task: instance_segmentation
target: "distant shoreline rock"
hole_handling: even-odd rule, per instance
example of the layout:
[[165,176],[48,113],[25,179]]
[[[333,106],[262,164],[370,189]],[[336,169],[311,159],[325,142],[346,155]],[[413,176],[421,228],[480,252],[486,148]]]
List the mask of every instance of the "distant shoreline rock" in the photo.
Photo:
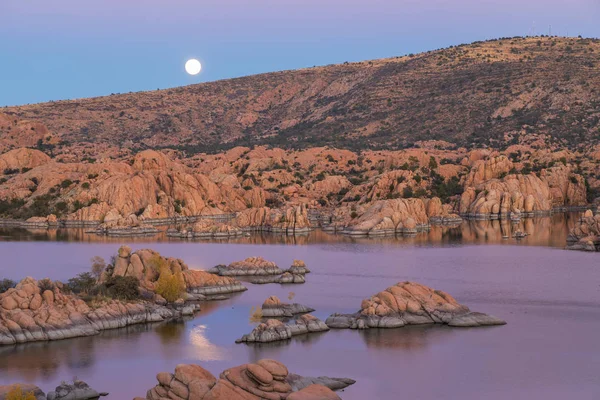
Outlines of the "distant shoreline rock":
[[567,238],[567,244],[566,249],[570,250],[591,251],[591,252],[600,251],[600,213],[594,214],[591,210],[587,210],[578,221],[576,226],[572,229]]

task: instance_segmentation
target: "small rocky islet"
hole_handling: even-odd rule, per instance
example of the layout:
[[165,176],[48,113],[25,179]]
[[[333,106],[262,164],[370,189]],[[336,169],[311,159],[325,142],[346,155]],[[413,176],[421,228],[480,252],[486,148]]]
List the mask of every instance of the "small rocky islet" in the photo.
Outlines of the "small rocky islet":
[[353,314],[333,314],[325,321],[328,327],[338,329],[398,328],[408,325],[435,324],[444,324],[456,327],[479,327],[507,324],[503,320],[483,313],[473,312],[466,306],[459,304],[451,295],[439,290],[435,290],[420,284],[408,281],[399,283],[362,301],[360,310]]
[[207,271],[210,273],[225,277],[232,276],[239,277],[256,284],[276,283],[285,284],[298,284],[305,283],[305,275],[310,272],[303,261],[299,260],[295,260],[289,269],[283,270],[277,266],[274,262],[266,260],[261,257],[249,257],[244,260],[233,262],[228,265],[218,265]]
[[261,308],[262,318],[290,318],[298,314],[302,314],[309,313],[315,311],[315,310],[309,307],[296,303],[289,304],[281,302],[281,300],[276,296],[271,296],[266,299]]
[[329,327],[323,322],[317,318],[309,314],[304,314],[286,323],[276,319],[269,319],[265,322],[260,324],[253,329],[251,333],[247,334],[236,340],[236,343],[264,343],[280,341],[289,339],[295,336],[309,333],[324,332],[329,330]]

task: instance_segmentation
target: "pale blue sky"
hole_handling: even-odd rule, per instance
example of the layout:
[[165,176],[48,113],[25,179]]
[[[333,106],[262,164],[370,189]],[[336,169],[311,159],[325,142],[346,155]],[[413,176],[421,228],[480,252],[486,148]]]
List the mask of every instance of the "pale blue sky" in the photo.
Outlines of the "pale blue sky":
[[[155,0],[105,0],[99,1],[63,0],[0,0],[0,106],[103,95],[133,91],[151,90],[264,72],[400,55],[496,37],[547,33],[550,24],[554,34],[593,37],[600,37],[600,2],[596,0],[510,0],[502,1],[480,0],[430,0],[426,2],[414,0]],[[187,76],[183,69],[185,59],[197,57],[203,62],[203,72],[195,77]]]

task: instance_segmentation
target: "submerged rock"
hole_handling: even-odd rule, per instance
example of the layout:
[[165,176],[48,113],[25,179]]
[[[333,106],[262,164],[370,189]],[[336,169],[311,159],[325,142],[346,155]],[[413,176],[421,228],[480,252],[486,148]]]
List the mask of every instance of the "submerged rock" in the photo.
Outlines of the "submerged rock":
[[447,293],[429,288],[417,283],[405,282],[394,285],[362,302],[360,310],[354,314],[333,314],[325,322],[330,328],[345,329],[396,328],[408,325],[429,324],[436,323],[464,327],[474,327],[507,324],[503,320],[481,313],[471,312],[468,307],[460,304]]
[[[174,374],[163,372],[157,374],[158,384],[147,392],[145,400],[179,399],[186,400],[260,400],[264,399],[271,400],[291,399],[302,400],[317,399],[326,400],[340,398],[331,390],[338,390],[346,387],[356,382],[350,379],[321,377],[317,378],[308,378],[293,374],[289,374],[287,367],[278,361],[267,359],[262,359],[254,363],[244,364],[236,367],[230,368],[222,372],[218,380],[209,372],[198,365],[191,365],[181,364],[176,367]],[[140,397],[133,400],[144,400]]]
[[96,400],[103,396],[108,396],[108,393],[100,393],[89,387],[89,385],[83,381],[75,380],[73,384],[71,384],[64,382],[60,385],[56,387],[55,391],[52,391],[47,394],[47,400]]
[[301,390],[311,385],[316,384],[324,386],[334,391],[342,390],[349,386],[357,382],[353,379],[345,378],[332,378],[323,376],[319,377],[306,377],[291,373],[287,376],[286,380],[291,386],[293,391]]
[[290,304],[282,303],[278,297],[274,296],[270,296],[262,305],[262,316],[266,318],[281,317],[292,317],[297,314],[309,313],[315,311],[314,309],[307,307],[297,303]]

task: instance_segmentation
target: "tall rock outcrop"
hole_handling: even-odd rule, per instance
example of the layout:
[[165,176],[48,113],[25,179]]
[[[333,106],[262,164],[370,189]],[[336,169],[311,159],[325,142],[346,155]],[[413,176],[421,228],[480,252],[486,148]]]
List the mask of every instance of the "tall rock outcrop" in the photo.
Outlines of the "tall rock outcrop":
[[104,279],[110,276],[131,276],[138,279],[142,288],[151,292],[155,291],[162,269],[167,269],[171,275],[180,276],[190,297],[202,298],[205,296],[227,294],[247,290],[237,279],[230,277],[222,277],[205,271],[189,269],[186,263],[180,259],[163,257],[158,252],[148,249],[143,249],[132,252],[128,246],[122,246],[118,251],[112,271],[108,271]]
[[351,220],[343,232],[350,235],[381,235],[398,233],[407,234],[417,233],[420,230],[427,229],[429,222],[425,205],[424,200],[411,198],[409,199],[379,200],[371,204],[364,213],[356,218]]
[[570,169],[564,165],[543,169],[539,174],[539,178],[535,173],[525,174],[507,174],[513,170],[513,163],[504,156],[498,156],[476,161],[472,170],[464,179],[465,190],[461,196],[459,208],[460,213],[473,217],[484,218],[495,218],[508,217],[511,213],[522,214],[532,214],[549,212],[556,208],[575,206],[581,206],[586,204],[586,193],[585,180],[579,175],[572,173]]

